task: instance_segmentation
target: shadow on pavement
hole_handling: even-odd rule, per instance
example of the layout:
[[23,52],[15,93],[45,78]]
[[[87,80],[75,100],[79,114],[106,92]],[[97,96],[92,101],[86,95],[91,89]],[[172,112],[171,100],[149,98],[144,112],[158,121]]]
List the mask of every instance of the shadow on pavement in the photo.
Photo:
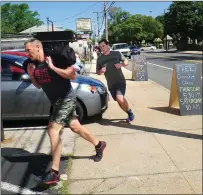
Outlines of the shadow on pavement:
[[[17,148],[2,148],[1,151],[2,156],[1,157],[1,162],[2,172],[1,170],[2,181],[17,185],[23,188],[26,187],[26,188],[40,192],[42,191],[46,191],[46,193],[49,188],[53,187],[53,185],[40,185],[41,179],[40,175],[41,176],[47,171],[49,170],[51,165],[52,159],[51,155],[48,155],[40,153],[32,154],[29,152],[23,149]],[[62,157],[61,160],[61,167],[60,169],[64,172],[69,157]],[[51,192],[48,193],[52,193],[56,194],[56,192],[49,191]]]
[[47,127],[48,123],[48,119],[37,119],[35,120],[24,120],[8,121],[3,121],[4,128],[18,128],[20,129],[22,127],[36,127],[43,126]]
[[180,109],[173,108],[169,107],[149,107],[147,108],[151,109],[163,112],[172,114],[180,116]]
[[[1,176],[2,180],[1,181],[5,182],[22,187],[23,188],[25,187],[31,190],[38,192],[45,192],[51,194],[55,194],[57,193],[55,189],[50,189],[54,186],[52,185],[47,185],[41,184],[41,176],[47,172],[51,167],[52,159],[51,155],[47,155],[42,153],[31,153],[23,149],[19,148],[1,148]],[[69,159],[88,159],[92,160],[94,156],[63,156],[61,157],[60,168],[60,173],[62,174],[66,174],[67,164]]]
[[114,126],[129,129],[137,130],[147,132],[162,134],[179,137],[189,138],[194,139],[203,140],[203,136],[201,135],[189,133],[184,132],[180,132],[172,130],[156,128],[152,127],[143,126],[130,124],[126,122],[126,119],[109,119],[99,118],[101,119],[95,118],[94,117],[92,118],[88,120],[90,121],[86,121],[86,124],[95,123],[97,123],[101,125],[108,126]]

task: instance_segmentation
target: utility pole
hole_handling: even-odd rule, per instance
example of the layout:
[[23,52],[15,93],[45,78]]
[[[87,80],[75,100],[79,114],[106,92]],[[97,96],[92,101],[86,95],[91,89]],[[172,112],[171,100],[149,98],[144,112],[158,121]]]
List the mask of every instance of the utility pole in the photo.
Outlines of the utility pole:
[[54,28],[53,21],[49,21],[52,23],[52,31],[54,31]]
[[47,19],[47,31],[49,31],[49,17],[45,18]]
[[45,18],[47,19],[47,31],[49,31],[49,22],[52,23],[52,31],[54,31],[54,26],[53,21],[49,20],[49,17]]
[[97,14],[97,29],[98,33],[97,37],[99,37],[99,12],[92,12]]
[[165,43],[166,51],[168,51],[168,45],[167,38],[166,25],[166,10],[168,9],[164,9],[164,29]]
[[106,0],[104,0],[104,11],[105,25],[105,29],[106,39],[108,42],[108,28],[107,17],[106,4]]
[[96,29],[96,25],[94,20],[93,23],[94,29],[94,33],[95,45],[97,44]]

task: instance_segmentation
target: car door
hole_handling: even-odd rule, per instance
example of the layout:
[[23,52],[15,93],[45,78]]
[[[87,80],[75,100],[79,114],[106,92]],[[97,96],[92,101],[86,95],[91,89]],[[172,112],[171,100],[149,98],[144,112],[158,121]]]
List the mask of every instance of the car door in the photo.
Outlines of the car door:
[[29,79],[29,77],[25,72],[22,67],[18,65],[11,61],[5,59],[1,59],[1,96],[2,114],[4,119],[12,120],[12,119],[29,117],[29,118],[41,116],[43,111],[43,99],[44,93],[41,89],[37,89],[31,82],[31,80],[23,80],[22,79],[27,77]]

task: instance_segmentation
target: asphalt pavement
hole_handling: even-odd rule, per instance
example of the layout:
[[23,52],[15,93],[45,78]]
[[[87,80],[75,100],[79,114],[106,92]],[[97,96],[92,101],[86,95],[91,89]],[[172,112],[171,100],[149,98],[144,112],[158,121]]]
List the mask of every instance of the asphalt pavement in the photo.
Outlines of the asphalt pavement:
[[[168,89],[170,89],[171,85],[172,76],[173,68],[175,64],[195,64],[202,65],[202,55],[200,54],[188,54],[172,51],[174,52],[154,51],[149,51],[147,52],[140,52],[142,53],[140,54],[145,56],[147,61],[148,75],[149,79],[159,84]],[[129,64],[127,68],[128,70],[132,70],[132,60],[129,60]]]

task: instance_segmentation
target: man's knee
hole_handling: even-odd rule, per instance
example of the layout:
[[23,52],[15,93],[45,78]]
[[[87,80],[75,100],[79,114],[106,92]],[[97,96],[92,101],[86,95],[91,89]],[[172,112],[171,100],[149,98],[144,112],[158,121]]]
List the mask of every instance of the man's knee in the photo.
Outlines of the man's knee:
[[117,95],[116,97],[116,101],[120,104],[124,104],[124,96],[121,95]]
[[77,133],[80,131],[81,127],[81,125],[77,118],[75,118],[71,120],[69,124],[70,129],[74,132]]
[[58,124],[54,122],[49,122],[48,127],[48,131],[47,132],[50,137],[52,136],[56,136],[55,135],[60,133],[60,131],[63,127],[63,125],[62,124]]

